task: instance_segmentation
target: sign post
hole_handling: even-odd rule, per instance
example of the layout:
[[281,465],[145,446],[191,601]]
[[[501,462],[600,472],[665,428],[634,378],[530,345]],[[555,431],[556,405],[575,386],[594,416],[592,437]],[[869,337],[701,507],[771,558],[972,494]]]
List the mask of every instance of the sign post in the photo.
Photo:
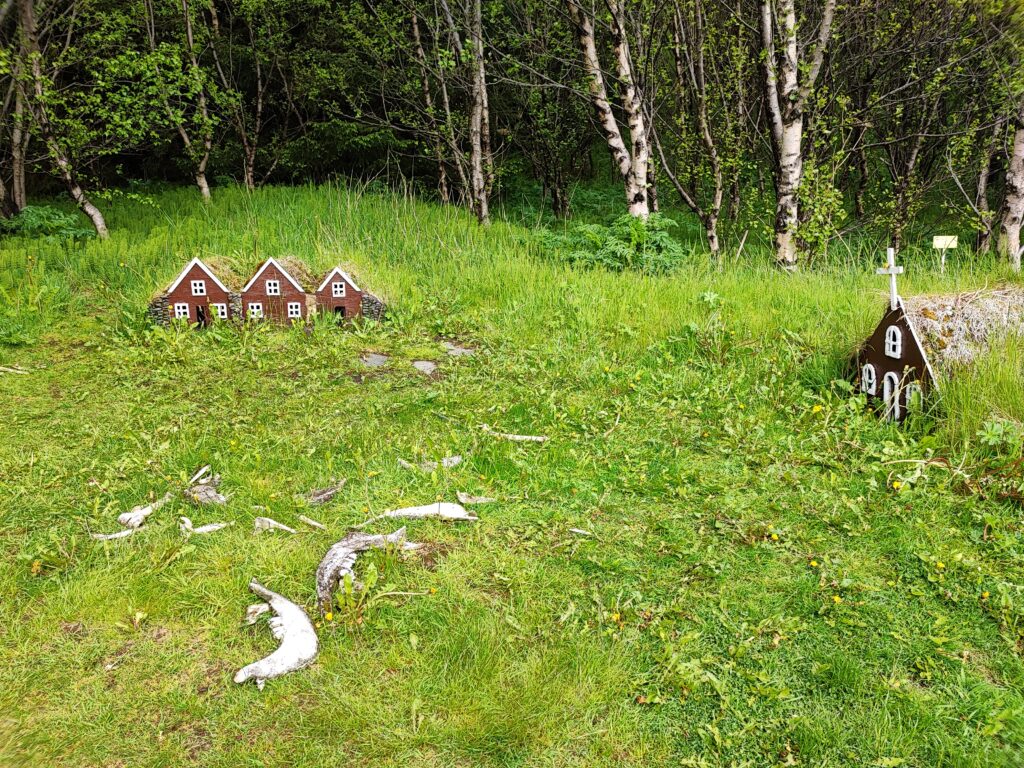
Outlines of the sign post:
[[940,251],[940,272],[944,273],[945,268],[946,256],[947,251],[958,247],[958,236],[933,236],[933,249]]

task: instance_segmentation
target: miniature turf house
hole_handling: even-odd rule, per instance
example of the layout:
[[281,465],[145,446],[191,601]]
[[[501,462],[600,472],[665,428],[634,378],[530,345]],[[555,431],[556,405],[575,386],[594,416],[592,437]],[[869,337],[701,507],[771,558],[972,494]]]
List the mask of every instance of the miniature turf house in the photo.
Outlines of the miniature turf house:
[[198,258],[192,260],[171,284],[151,301],[148,313],[156,324],[167,325],[174,319],[201,327],[209,326],[214,320],[268,320],[286,324],[297,321],[307,321],[318,312],[345,321],[361,316],[381,321],[386,310],[384,302],[372,294],[359,288],[350,274],[338,266],[330,269],[316,288],[311,274],[303,263],[295,260],[270,258],[263,262],[244,286],[227,265],[205,263]]
[[338,266],[329,271],[316,290],[315,297],[317,310],[324,313],[333,315],[339,318],[353,317],[361,314],[362,292],[351,277]]
[[860,390],[879,404],[886,418],[897,421],[904,419],[910,411],[923,404],[923,398],[929,391],[938,389],[940,380],[971,364],[977,355],[989,346],[995,335],[1024,329],[1024,288],[989,289],[960,294],[921,296],[905,299],[897,294],[896,277],[904,269],[896,265],[893,249],[889,249],[886,267],[876,270],[890,278],[890,295],[889,306],[880,323],[860,349],[857,356],[857,384]]
[[199,258],[193,258],[169,286],[152,300],[149,306],[149,315],[157,324],[167,325],[171,318],[206,327],[216,320],[227,320],[238,313],[237,291],[232,291],[221,277],[230,274],[230,270],[218,267],[216,272]]
[[265,318],[287,323],[297,320],[306,320],[310,315],[308,304],[308,292],[304,286],[309,284],[309,274],[301,262],[268,258],[258,269],[242,290],[241,297],[243,316],[247,319],[260,319]]

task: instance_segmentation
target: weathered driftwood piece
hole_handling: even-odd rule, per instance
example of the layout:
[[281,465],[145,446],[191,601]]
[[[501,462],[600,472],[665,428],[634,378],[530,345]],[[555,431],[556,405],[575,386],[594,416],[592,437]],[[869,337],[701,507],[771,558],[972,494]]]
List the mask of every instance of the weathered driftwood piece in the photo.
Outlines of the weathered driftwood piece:
[[270,530],[282,530],[294,534],[298,531],[277,521],[268,517],[258,517],[254,519],[254,528],[257,533]]
[[371,518],[356,526],[357,530],[363,528],[378,520],[389,518],[414,519],[437,518],[447,521],[475,521],[479,519],[474,513],[467,510],[459,504],[447,502],[437,502],[432,504],[387,511],[381,514]]
[[308,666],[315,658],[318,652],[318,640],[312,623],[301,607],[252,580],[249,585],[251,591],[266,601],[275,615],[269,622],[272,634],[280,643],[278,649],[266,657],[242,668],[234,675],[234,682],[241,684],[249,680],[255,680],[259,690],[263,689],[265,681]]
[[432,472],[439,468],[452,468],[462,463],[463,459],[462,455],[455,455],[444,457],[440,462],[427,460],[415,465],[401,458],[396,461],[401,468],[412,470],[418,469],[427,472]]
[[128,537],[142,528],[138,528],[125,528],[124,530],[114,533],[108,534],[92,533],[91,538],[95,540],[101,540],[105,541],[110,540],[115,540]]
[[245,622],[248,626],[256,623],[261,615],[270,611],[271,609],[270,605],[265,602],[259,602],[251,605],[246,609]]
[[233,525],[233,521],[229,522],[208,524],[197,527],[194,527],[192,521],[187,517],[179,517],[179,527],[182,533],[189,535],[194,534],[205,534],[217,531]]
[[390,534],[384,535],[372,535],[359,532],[350,533],[334,545],[327,551],[316,572],[317,595],[322,610],[330,606],[333,593],[346,575],[351,575],[359,553],[370,549],[396,546],[405,551],[421,548],[421,544],[405,541],[406,528],[403,527]]
[[330,485],[324,488],[311,491],[304,497],[309,505],[320,505],[326,503],[331,500],[343,489],[347,482],[347,478],[343,478],[338,481],[332,480]]
[[326,526],[319,522],[315,520],[304,515],[299,515],[298,518],[300,521],[314,528],[325,531],[327,530]]
[[494,430],[489,425],[483,424],[479,428],[486,433],[502,439],[514,442],[527,442],[544,443],[550,439],[546,436],[524,435],[505,433]]
[[492,503],[496,501],[495,498],[483,496],[475,496],[458,490],[456,494],[460,503],[466,505],[472,505]]
[[173,494],[169,492],[162,497],[146,505],[138,505],[128,512],[121,514],[118,518],[118,522],[123,526],[129,528],[138,528],[142,526],[147,517],[171,500],[173,498]]

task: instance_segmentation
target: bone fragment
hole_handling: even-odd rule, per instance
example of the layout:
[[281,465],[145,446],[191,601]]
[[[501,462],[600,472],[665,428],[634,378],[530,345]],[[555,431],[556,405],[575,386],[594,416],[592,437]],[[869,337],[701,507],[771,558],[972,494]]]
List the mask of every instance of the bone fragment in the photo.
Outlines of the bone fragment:
[[300,521],[314,528],[325,531],[327,530],[326,526],[319,522],[315,520],[304,515],[299,515],[298,518]]
[[129,528],[137,528],[141,527],[147,517],[171,500],[174,494],[168,492],[161,498],[146,505],[138,505],[128,512],[121,514],[118,518],[118,522],[123,526]]
[[462,463],[463,458],[460,454],[443,458],[440,462],[432,461],[424,461],[416,465],[400,458],[396,461],[401,468],[412,470],[419,469],[425,472],[432,472],[436,470],[440,467],[445,468],[452,468]]
[[495,498],[483,496],[475,496],[458,490],[456,494],[460,503],[466,505],[471,505],[492,503],[497,500]]
[[502,439],[514,442],[528,442],[543,443],[549,440],[548,436],[524,435],[505,433],[493,430],[488,424],[480,425],[480,429],[486,433]]
[[448,521],[475,521],[479,518],[472,512],[467,510],[459,504],[447,502],[438,502],[432,504],[387,511],[367,520],[355,527],[359,530],[378,520],[389,518],[415,519],[432,518],[437,518]]
[[128,537],[135,533],[135,532],[141,528],[125,528],[124,530],[114,533],[108,534],[92,533],[91,538],[95,540],[115,540]]
[[314,627],[301,607],[252,580],[249,587],[252,592],[267,601],[275,615],[269,623],[273,637],[281,642],[279,647],[268,656],[244,667],[235,674],[234,681],[239,684],[254,679],[259,689],[263,689],[265,681],[308,666],[318,654],[318,641]]
[[406,528],[402,527],[390,534],[384,535],[372,535],[360,532],[350,533],[334,545],[327,551],[316,572],[316,579],[318,600],[322,609],[326,609],[331,603],[333,593],[346,575],[351,575],[359,553],[374,548],[384,548],[390,545],[398,546],[402,550],[414,550],[420,548],[421,544],[405,541]]
[[277,521],[268,517],[258,517],[254,519],[254,528],[257,533],[270,530],[282,530],[294,534],[298,531]]
[[194,527],[192,521],[186,517],[179,517],[179,527],[182,532],[188,535],[195,534],[205,534],[217,531],[235,524],[233,522],[215,523]]

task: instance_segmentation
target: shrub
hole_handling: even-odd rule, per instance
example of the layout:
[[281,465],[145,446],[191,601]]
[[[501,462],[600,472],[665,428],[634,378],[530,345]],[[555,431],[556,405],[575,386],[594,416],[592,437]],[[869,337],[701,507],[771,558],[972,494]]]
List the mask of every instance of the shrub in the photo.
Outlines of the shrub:
[[572,263],[592,267],[599,266],[616,271],[633,270],[649,274],[662,274],[672,271],[682,263],[685,252],[681,244],[670,236],[669,229],[676,226],[675,221],[655,212],[646,220],[626,214],[615,219],[610,225],[592,224],[579,225],[564,234],[557,234],[543,229],[539,236],[541,247]]
[[0,219],[0,234],[16,236],[41,237],[53,242],[58,242],[65,247],[72,243],[76,243],[92,237],[96,234],[91,228],[83,226],[81,221],[77,215],[51,206],[26,206],[18,215],[6,220]]

